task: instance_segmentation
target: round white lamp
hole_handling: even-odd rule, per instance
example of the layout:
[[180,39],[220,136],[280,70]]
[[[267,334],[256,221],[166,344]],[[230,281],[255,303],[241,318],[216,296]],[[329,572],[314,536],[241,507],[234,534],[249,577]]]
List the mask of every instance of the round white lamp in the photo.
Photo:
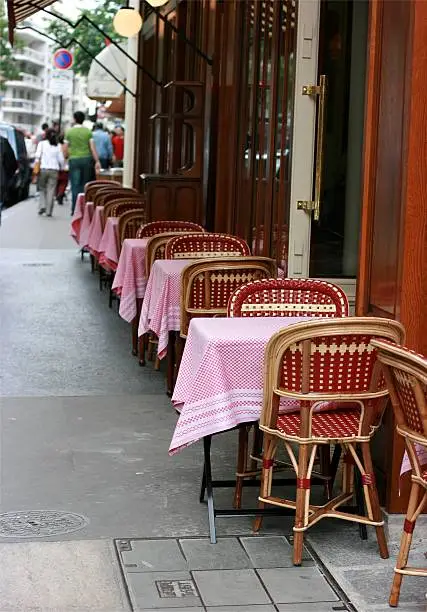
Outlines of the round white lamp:
[[162,6],[168,2],[168,0],[147,0],[150,5],[155,8]]
[[142,27],[142,18],[139,12],[132,8],[121,8],[116,14],[113,20],[113,24],[114,28],[119,35],[129,38],[138,34]]

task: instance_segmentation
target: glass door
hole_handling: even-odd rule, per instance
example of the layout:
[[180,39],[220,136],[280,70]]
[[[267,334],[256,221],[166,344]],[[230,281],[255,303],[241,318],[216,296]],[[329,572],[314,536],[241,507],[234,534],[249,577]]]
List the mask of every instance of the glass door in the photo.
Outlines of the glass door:
[[364,116],[365,75],[368,21],[368,0],[322,0],[318,2],[299,0],[298,15],[292,160],[288,276],[310,276],[330,279],[344,287],[350,298],[354,297],[358,260],[358,250],[361,192],[361,176]]

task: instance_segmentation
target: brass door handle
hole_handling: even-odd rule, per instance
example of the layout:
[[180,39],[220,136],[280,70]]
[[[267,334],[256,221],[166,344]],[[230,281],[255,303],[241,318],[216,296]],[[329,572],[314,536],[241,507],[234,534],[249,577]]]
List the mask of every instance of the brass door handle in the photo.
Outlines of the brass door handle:
[[318,96],[319,100],[317,119],[316,153],[315,170],[315,177],[314,200],[299,200],[297,203],[297,209],[309,212],[314,211],[314,220],[318,221],[320,217],[320,211],[323,192],[324,153],[325,140],[326,118],[327,88],[327,75],[321,75],[319,81],[319,85],[308,85],[303,87],[302,95]]

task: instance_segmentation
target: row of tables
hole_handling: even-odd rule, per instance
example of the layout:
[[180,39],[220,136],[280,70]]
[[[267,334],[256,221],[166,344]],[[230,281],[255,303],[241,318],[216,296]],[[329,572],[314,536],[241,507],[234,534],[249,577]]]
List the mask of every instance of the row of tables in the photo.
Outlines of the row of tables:
[[[172,402],[179,415],[169,450],[171,455],[200,440],[205,440],[205,458],[212,435],[258,420],[261,410],[263,390],[263,361],[266,344],[273,334],[284,327],[302,321],[301,317],[283,318],[272,317],[255,319],[196,318],[192,320],[175,387]],[[191,260],[155,260],[149,279],[145,273],[145,257],[148,239],[125,239],[120,252],[118,236],[118,218],[108,218],[103,229],[102,207],[96,207],[90,202],[85,203],[83,193],[78,199],[71,226],[71,234],[79,246],[88,250],[98,259],[99,263],[115,272],[112,289],[120,298],[119,315],[130,324],[139,314],[138,336],[151,331],[159,338],[158,355],[160,359],[165,357],[171,332],[180,332],[180,298],[181,272]],[[283,410],[296,408],[292,401],[282,405]],[[406,457],[402,466],[402,472],[411,468]],[[216,538],[211,529],[211,539]],[[207,450],[206,440],[210,441]]]

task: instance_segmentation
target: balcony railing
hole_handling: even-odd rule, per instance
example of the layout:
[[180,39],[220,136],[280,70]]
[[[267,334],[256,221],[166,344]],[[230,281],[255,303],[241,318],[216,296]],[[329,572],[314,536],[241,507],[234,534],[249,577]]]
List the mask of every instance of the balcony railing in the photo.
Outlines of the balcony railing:
[[20,110],[32,110],[36,106],[37,102],[20,99],[6,97],[2,99],[2,104],[3,110],[5,107]]
[[14,85],[31,86],[36,87],[42,89],[44,88],[44,79],[28,73],[21,72],[19,79],[12,80],[7,82],[7,85]]
[[37,63],[42,63],[44,64],[46,57],[44,53],[40,52],[26,46],[25,48],[17,50],[14,54],[14,58],[17,60],[21,60],[23,59],[29,61],[33,61]]

